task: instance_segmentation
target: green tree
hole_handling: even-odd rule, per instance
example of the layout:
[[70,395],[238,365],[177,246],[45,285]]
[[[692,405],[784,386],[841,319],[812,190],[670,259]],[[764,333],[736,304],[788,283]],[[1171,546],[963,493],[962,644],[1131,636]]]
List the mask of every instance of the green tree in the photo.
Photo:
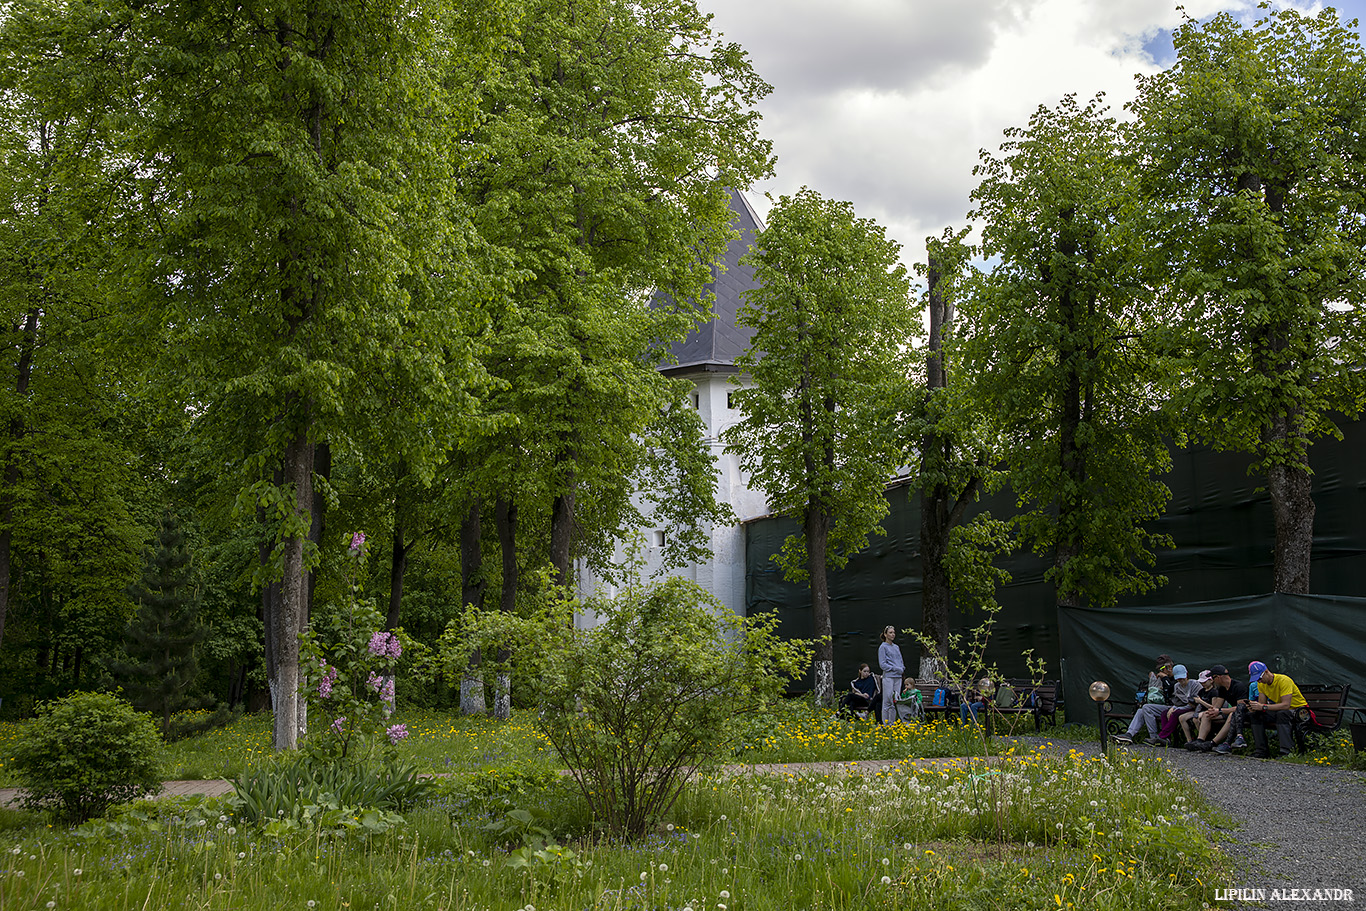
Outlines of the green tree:
[[339,4],[310,0],[264,0],[228,7],[195,1],[141,6],[137,34],[150,61],[152,159],[158,167],[166,229],[153,286],[169,302],[175,335],[167,353],[183,357],[184,397],[204,413],[196,430],[217,432],[242,467],[242,512],[263,509],[274,540],[268,567],[281,586],[267,618],[277,749],[294,748],[300,728],[298,642],[307,622],[308,589],[322,502],[315,494],[315,457],[380,437],[371,425],[383,414],[400,431],[384,442],[421,474],[430,474],[449,447],[451,419],[458,417],[476,365],[460,346],[471,303],[466,231],[456,209],[454,173],[464,149],[453,140],[472,118],[473,93],[460,87],[487,69],[477,37],[486,24],[456,19],[488,12],[440,2]]
[[[469,455],[480,468],[474,485],[501,520],[503,546],[545,550],[560,586],[570,587],[573,557],[581,556],[610,573],[612,549],[622,529],[641,521],[630,499],[661,453],[684,453],[700,439],[694,418],[668,406],[684,398],[683,388],[656,370],[671,341],[682,337],[707,312],[701,291],[732,234],[729,187],[745,187],[771,169],[770,144],[758,137],[755,104],[768,90],[738,46],[719,39],[692,0],[661,5],[625,0],[531,0],[502,72],[485,86],[484,102],[492,115],[471,138],[485,153],[463,175],[482,235],[507,253],[514,282],[494,314],[487,338],[486,368],[499,384],[484,404],[491,425]],[[661,503],[698,505],[679,525],[680,535],[715,515],[711,496],[690,496],[710,486],[690,484],[678,491],[650,491]],[[710,468],[684,456],[671,463],[710,480]],[[508,606],[516,581],[505,571],[502,604]]]
[[981,256],[995,263],[975,294],[964,300],[955,348],[969,389],[967,398],[1001,434],[1010,483],[1024,509],[1015,522],[1037,552],[1053,554],[1054,564],[1048,573],[1060,605],[1109,605],[1123,592],[1148,590],[1163,581],[1141,567],[1152,562],[1152,548],[1168,542],[1144,529],[1142,522],[1160,515],[1169,493],[1156,476],[1167,469],[1171,459],[1161,434],[1158,361],[1152,336],[1156,313],[1143,269],[1145,241],[1136,228],[1137,184],[1117,127],[1098,99],[1083,107],[1070,95],[1055,109],[1040,107],[1026,129],[1011,128],[998,156],[984,152],[976,171],[983,179],[973,194],[982,228]]
[[110,639],[127,619],[128,601],[122,591],[137,565],[137,542],[145,536],[136,517],[146,490],[137,477],[139,422],[145,414],[137,359],[123,343],[131,317],[125,261],[141,228],[138,180],[126,123],[137,97],[120,50],[99,10],[86,4],[13,2],[0,10],[0,640],[10,620],[19,619],[24,644],[35,651],[39,668],[73,657],[71,677],[79,681],[85,651]]
[[917,321],[905,268],[898,263],[899,248],[874,221],[857,218],[850,203],[831,201],[804,187],[796,196],[780,198],[749,257],[759,287],[748,292],[739,323],[756,329],[751,349],[736,363],[753,381],[734,394],[742,417],[723,437],[775,510],[802,519],[803,532],[788,538],[776,560],[788,579],[809,581],[814,626],[816,694],[822,704],[833,705],[833,657],[827,567],[840,567],[864,545],[888,509],[883,490],[905,457],[897,435],[899,409],[908,399],[911,347]]
[[129,588],[129,593],[139,605],[138,614],[127,628],[125,642],[130,660],[112,662],[111,671],[127,691],[135,707],[160,717],[162,738],[168,735],[172,713],[200,704],[189,693],[198,673],[197,646],[208,636],[208,628],[198,619],[197,596],[193,583],[191,559],[180,524],[169,512],[161,520],[154,548],[149,549],[140,580]]
[[1313,440],[1328,434],[1340,437],[1331,413],[1355,414],[1360,408],[1366,338],[1359,315],[1364,282],[1366,147],[1366,63],[1358,35],[1328,10],[1311,19],[1289,10],[1268,14],[1248,28],[1226,13],[1204,22],[1189,20],[1175,33],[1176,64],[1159,74],[1141,80],[1133,111],[1138,116],[1137,151],[1145,165],[1150,251],[1170,277],[1164,285],[1181,354],[1174,408],[1189,419],[1188,431],[1214,448],[1252,453],[1252,471],[1264,474],[1275,520],[1273,589],[1293,593],[1309,592],[1314,513],[1308,453]]

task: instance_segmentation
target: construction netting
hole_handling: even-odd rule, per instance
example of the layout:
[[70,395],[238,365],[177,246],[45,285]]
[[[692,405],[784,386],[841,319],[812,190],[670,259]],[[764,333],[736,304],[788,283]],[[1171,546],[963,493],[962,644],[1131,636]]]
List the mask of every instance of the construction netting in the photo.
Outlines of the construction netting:
[[[1176,547],[1158,552],[1155,570],[1169,582],[1152,592],[1128,596],[1114,608],[1059,611],[1052,586],[1042,578],[1052,558],[1021,551],[999,562],[1013,577],[996,595],[1002,607],[985,658],[1007,676],[1027,676],[1023,652],[1028,649],[1046,664],[1046,678],[1063,680],[1071,717],[1087,721],[1091,708],[1084,691],[1094,679],[1107,679],[1122,694],[1161,652],[1186,661],[1239,665],[1259,657],[1277,670],[1276,655],[1284,656],[1284,672],[1307,683],[1349,682],[1366,696],[1366,599],[1366,539],[1366,423],[1343,422],[1344,440],[1321,440],[1311,451],[1316,516],[1311,586],[1317,597],[1297,600],[1264,595],[1272,588],[1273,519],[1261,478],[1247,474],[1247,456],[1196,449],[1174,452],[1172,472],[1164,479],[1173,492],[1165,514],[1151,529],[1171,536]],[[879,632],[889,622],[901,629],[921,627],[920,501],[908,486],[888,490],[889,513],[879,534],[841,570],[830,573],[835,679],[841,688],[864,660],[875,666]],[[770,559],[788,535],[801,531],[797,520],[771,516],[746,523],[747,611],[778,610],[785,636],[811,637],[812,623],[807,585],[786,582]],[[1015,512],[1015,495],[1008,490],[977,505],[1003,519]],[[979,622],[981,617],[954,612],[950,626],[962,634]],[[917,667],[919,650],[903,637],[901,643],[909,668]],[[794,683],[794,689],[810,688],[810,679]],[[1179,636],[1172,618],[1182,619]]]

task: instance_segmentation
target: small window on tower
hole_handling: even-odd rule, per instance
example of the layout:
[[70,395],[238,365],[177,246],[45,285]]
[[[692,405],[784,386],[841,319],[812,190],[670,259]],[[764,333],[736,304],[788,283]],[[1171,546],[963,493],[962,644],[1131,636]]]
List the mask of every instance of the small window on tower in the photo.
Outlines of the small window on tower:
[[727,408],[733,410],[736,408],[735,397],[735,392],[727,392]]
[[660,548],[664,547],[666,543],[666,531],[661,529],[652,531],[653,542],[654,546]]
[[693,409],[700,409],[700,393],[694,392],[691,396],[691,401]]

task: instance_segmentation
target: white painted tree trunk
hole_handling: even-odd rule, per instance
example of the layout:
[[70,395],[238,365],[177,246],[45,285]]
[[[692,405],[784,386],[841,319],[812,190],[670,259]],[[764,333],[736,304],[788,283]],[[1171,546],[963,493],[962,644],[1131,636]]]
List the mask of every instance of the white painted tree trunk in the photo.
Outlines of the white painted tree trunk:
[[500,720],[508,720],[510,716],[510,674],[499,674],[496,679],[493,716]]
[[833,681],[833,662],[826,660],[818,660],[814,662],[815,682],[815,696],[817,704],[832,709],[835,705]]
[[484,685],[481,677],[468,676],[462,676],[460,687],[460,709],[462,715],[483,714],[487,711]]
[[943,673],[943,668],[942,663],[930,656],[921,655],[919,673],[917,678],[919,682],[939,682]]

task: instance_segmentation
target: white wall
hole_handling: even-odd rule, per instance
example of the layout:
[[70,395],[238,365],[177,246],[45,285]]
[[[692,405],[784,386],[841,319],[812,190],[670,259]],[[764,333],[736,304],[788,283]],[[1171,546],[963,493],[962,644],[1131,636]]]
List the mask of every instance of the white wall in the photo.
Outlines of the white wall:
[[[762,492],[750,488],[748,475],[740,469],[736,456],[725,453],[718,436],[740,418],[739,411],[728,407],[728,394],[735,389],[727,375],[700,373],[693,377],[695,385],[688,401],[694,401],[706,428],[705,440],[717,465],[717,500],[729,504],[740,522],[768,514],[768,504]],[[669,571],[676,575],[693,580],[739,614],[745,614],[745,555],[743,529],[738,525],[711,529],[711,560]],[[655,542],[661,527],[647,523],[643,530],[645,539],[642,551],[647,576],[655,574],[662,567],[663,551]],[[615,588],[580,565],[580,591],[585,594],[600,592],[607,595],[615,594]],[[576,625],[582,628],[594,625],[595,617],[576,618]],[[624,556],[624,548],[618,547],[618,558]]]

